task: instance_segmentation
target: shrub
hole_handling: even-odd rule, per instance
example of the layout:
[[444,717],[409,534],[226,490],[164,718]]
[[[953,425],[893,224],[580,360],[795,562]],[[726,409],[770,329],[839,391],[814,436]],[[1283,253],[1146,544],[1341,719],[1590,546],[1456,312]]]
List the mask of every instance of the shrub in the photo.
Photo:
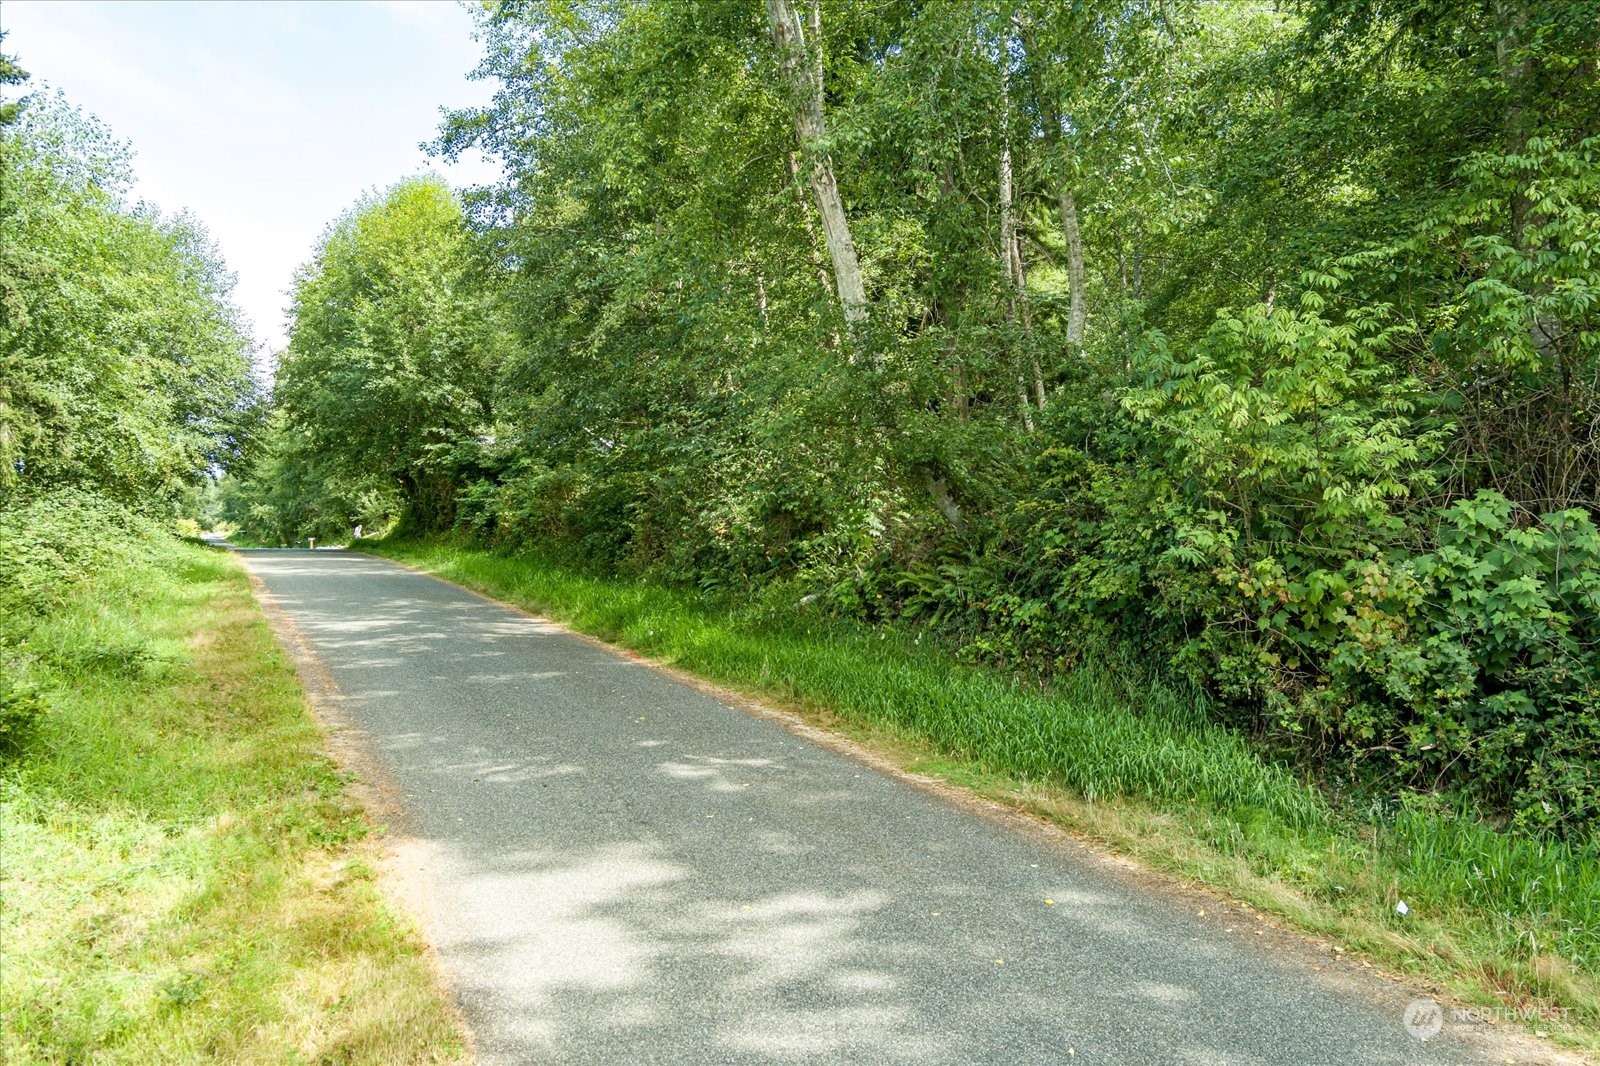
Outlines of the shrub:
[[1315,294],[1301,313],[1256,309],[1221,317],[1203,342],[1180,361],[1156,337],[1145,354],[1146,384],[1125,394],[1122,415],[1085,410],[1043,427],[1054,439],[1031,460],[1029,491],[967,542],[899,575],[899,609],[959,633],[969,656],[1052,671],[1118,647],[1217,696],[1212,706],[1232,725],[1296,753],[1331,776],[1347,764],[1376,791],[1450,791],[1501,820],[1578,837],[1600,824],[1600,540],[1590,513],[1576,508],[1534,516],[1492,491],[1434,506],[1441,431],[1414,398],[1418,385],[1389,368],[1380,353],[1399,342],[1379,313],[1341,327],[1319,317]]
[[150,560],[157,545],[171,540],[171,535],[157,522],[96,494],[74,490],[59,490],[25,499],[13,499],[0,505],[0,607],[5,612],[38,613],[59,600],[71,584],[93,574]]
[[156,659],[148,649],[113,635],[87,630],[64,642],[59,609],[97,575],[120,574],[155,561],[164,546],[175,543],[173,535],[161,523],[93,493],[66,489],[0,502],[0,757],[14,758],[26,752],[48,710],[47,695],[29,681],[30,671],[41,663],[70,673],[143,671]]
[[1519,525],[1510,502],[1486,490],[1441,511],[1435,551],[1398,565],[1369,567],[1370,583],[1343,614],[1345,633],[1331,648],[1329,673],[1362,716],[1364,733],[1391,741],[1397,763],[1414,776],[1467,778],[1473,787],[1529,825],[1561,827],[1600,819],[1600,537],[1589,515],[1581,510],[1559,511]]

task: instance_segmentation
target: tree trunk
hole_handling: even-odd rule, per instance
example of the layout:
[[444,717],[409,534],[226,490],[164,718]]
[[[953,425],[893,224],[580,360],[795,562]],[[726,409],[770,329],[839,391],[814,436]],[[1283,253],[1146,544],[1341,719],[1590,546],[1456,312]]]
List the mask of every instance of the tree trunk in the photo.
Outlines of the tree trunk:
[[[1007,319],[1015,326],[1020,320],[1025,330],[1030,323],[1025,293],[1026,278],[1020,250],[1020,239],[1014,213],[1013,163],[1008,137],[1008,102],[1002,92],[1002,130],[1004,139],[999,165],[1000,249],[1001,262],[1010,292],[1006,299]],[[1025,430],[1032,433],[1034,425],[1027,387],[1019,368],[1017,375],[1022,419]],[[1045,399],[1042,373],[1035,354],[1029,350],[1029,365],[1032,375],[1035,401],[1042,410]]]
[[1020,316],[1024,334],[1028,341],[1028,365],[1031,372],[1034,398],[1039,410],[1044,410],[1047,400],[1044,380],[1036,349],[1032,342],[1031,311],[1026,296],[1026,271],[1019,228],[1013,222],[1013,240],[1011,248],[1011,260],[1015,279]]
[[859,263],[829,155],[822,149],[826,132],[823,108],[823,81],[819,14],[814,5],[811,17],[814,42],[808,47],[803,26],[790,0],[767,0],[771,36],[779,59],[779,67],[789,93],[797,137],[801,150],[811,162],[809,182],[822,219],[825,238],[834,269],[836,288],[847,326],[854,330],[866,321],[868,308]]
[[[815,222],[805,208],[804,194],[800,190],[801,179],[799,158],[797,152],[790,152],[788,157],[791,175],[795,183],[794,189],[796,201],[802,212],[802,217],[808,236],[814,241],[816,234]],[[835,298],[836,291],[827,269],[812,243],[808,248],[807,257],[816,272],[820,285],[830,298]]]
[[[1063,173],[1057,192],[1062,231],[1068,253],[1069,307],[1067,339],[1072,346],[1082,346],[1086,324],[1085,265],[1076,200]],[[1032,85],[1035,101],[1043,116],[1045,125],[1044,138],[1053,159],[1058,165],[1064,150],[1062,146],[1062,123],[1058,108],[1036,76]],[[1033,48],[1024,22],[1013,20],[1021,33],[1021,43],[1025,54],[1033,55]],[[1030,61],[1030,70],[1037,71]]]
[[936,507],[954,530],[959,531],[964,528],[964,518],[959,506],[951,494],[946,479],[941,475],[930,474],[927,478],[927,488]]
[[1086,322],[1085,269],[1076,203],[1071,191],[1063,181],[1058,194],[1062,229],[1068,249],[1068,275],[1070,296],[1067,341],[1074,346],[1082,346]]

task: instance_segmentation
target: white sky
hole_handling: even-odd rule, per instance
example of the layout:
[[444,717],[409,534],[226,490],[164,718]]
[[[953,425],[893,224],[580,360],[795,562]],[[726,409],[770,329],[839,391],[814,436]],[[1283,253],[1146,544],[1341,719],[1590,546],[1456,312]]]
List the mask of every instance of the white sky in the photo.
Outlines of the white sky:
[[491,181],[497,171],[479,157],[452,167],[428,157],[418,145],[436,135],[441,109],[485,104],[492,87],[465,78],[480,56],[468,10],[448,0],[373,0],[315,3],[66,2],[62,0],[0,0],[4,47],[32,77],[24,88],[48,84],[103,121],[136,152],[134,198],[149,200],[169,214],[187,208],[206,225],[239,281],[235,296],[267,353],[284,345],[285,290],[324,227],[366,191],[431,168],[458,186]]

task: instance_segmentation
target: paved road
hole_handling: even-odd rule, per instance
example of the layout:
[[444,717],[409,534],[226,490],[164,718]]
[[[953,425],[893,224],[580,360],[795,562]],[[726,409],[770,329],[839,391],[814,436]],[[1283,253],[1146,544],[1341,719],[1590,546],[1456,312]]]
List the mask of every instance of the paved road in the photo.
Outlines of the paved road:
[[322,660],[403,797],[408,831],[423,844],[433,906],[423,925],[450,974],[484,1062],[659,1063],[1333,1064],[1477,1062],[1471,1047],[1450,1034],[1421,1044],[1402,1028],[1406,991],[1379,983],[1332,983],[1303,958],[1267,949],[1247,925],[1197,916],[1194,906],[1138,885],[1043,834],[998,824],[559,630],[435,580],[370,557],[340,552],[261,551],[242,555]]

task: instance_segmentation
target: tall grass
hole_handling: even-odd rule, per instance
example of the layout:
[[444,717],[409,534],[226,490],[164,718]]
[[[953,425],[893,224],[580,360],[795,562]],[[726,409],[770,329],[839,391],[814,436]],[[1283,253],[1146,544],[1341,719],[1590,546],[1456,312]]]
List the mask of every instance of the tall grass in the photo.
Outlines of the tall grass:
[[[7,544],[0,556],[0,664],[13,705],[47,708],[0,758],[0,1060],[7,1062],[409,1062],[459,1060],[463,1046],[415,934],[393,916],[374,887],[374,850],[363,841],[364,823],[327,758],[294,674],[253,602],[244,572],[224,552],[178,541],[145,521],[96,519],[112,505],[83,509],[67,498],[0,517]],[[29,539],[60,549],[30,552]]]
[[[1244,880],[1267,877],[1276,887],[1256,894],[1299,922],[1369,948],[1397,966],[1423,971],[1469,993],[1491,971],[1497,988],[1571,1007],[1579,1029],[1600,1030],[1600,848],[1501,833],[1462,812],[1408,807],[1388,816],[1338,808],[1316,788],[1262,757],[1241,737],[1209,722],[1194,698],[1157,682],[1132,699],[1125,685],[1103,668],[1076,671],[1044,690],[989,669],[966,666],[914,635],[708,600],[692,591],[586,574],[531,553],[504,554],[451,542],[397,542],[362,547],[410,563],[715,681],[829,712],[846,722],[908,738],[961,769],[1065,790],[1082,800],[1154,813],[1173,843],[1140,843],[1144,854],[1241,892]],[[1404,898],[1411,914],[1403,919],[1393,909]]]
[[1439,906],[1464,905],[1486,914],[1520,940],[1525,937],[1533,954],[1554,950],[1568,962],[1591,975],[1600,972],[1600,849],[1591,841],[1587,847],[1562,840],[1498,831],[1462,812],[1421,811],[1408,808],[1384,826],[1384,851],[1417,902]]
[[[722,624],[669,605],[642,612],[616,631],[625,643],[713,679],[754,683],[790,697],[816,701],[854,721],[897,728],[928,741],[944,753],[996,772],[1069,786],[1087,797],[1133,795],[1203,804],[1213,810],[1262,812],[1291,826],[1309,828],[1323,823],[1327,814],[1316,795],[1285,772],[1258,759],[1239,738],[1218,728],[1189,725],[1182,700],[1167,688],[1156,688],[1138,714],[1116,698],[1111,680],[1088,670],[1074,673],[1048,694],[994,672],[964,668],[934,653],[840,629],[803,634]],[[565,590],[588,598],[605,590],[588,583]]]

